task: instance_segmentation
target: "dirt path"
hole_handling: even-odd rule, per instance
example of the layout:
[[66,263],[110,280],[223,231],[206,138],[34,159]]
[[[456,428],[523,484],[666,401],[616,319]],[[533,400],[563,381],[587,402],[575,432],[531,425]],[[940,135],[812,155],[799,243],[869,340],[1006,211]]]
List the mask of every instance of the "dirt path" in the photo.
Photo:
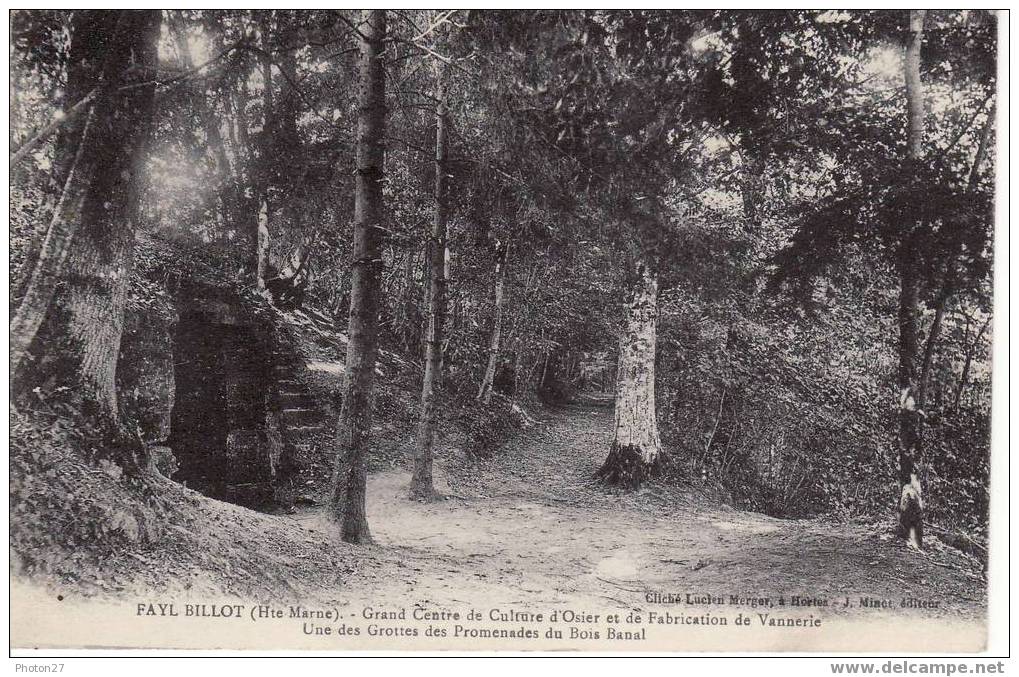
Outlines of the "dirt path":
[[[437,504],[412,503],[405,498],[409,475],[403,471],[372,475],[369,484],[369,521],[378,545],[371,549],[371,563],[345,580],[352,610],[363,604],[398,607],[413,603],[454,609],[485,601],[492,606],[510,603],[528,608],[552,605],[593,608],[649,608],[647,594],[665,594],[785,598],[797,595],[829,601],[825,615],[906,614],[977,621],[985,614],[984,583],[972,563],[943,547],[921,555],[872,527],[838,525],[812,520],[782,520],[710,505],[694,492],[653,485],[636,493],[613,492],[592,479],[610,441],[611,409],[578,407],[565,410],[534,426],[496,452],[492,460],[451,476],[437,463],[437,487],[451,498]],[[297,517],[305,528],[328,530],[320,514],[312,512]],[[899,606],[903,597],[937,603],[937,608],[904,610]],[[896,608],[887,610],[860,607],[861,597],[893,601]],[[699,609],[718,608],[709,601]]]
[[[926,553],[917,553],[875,527],[777,519],[722,507],[694,489],[655,482],[635,494],[613,491],[592,480],[609,444],[612,413],[609,408],[575,407],[550,414],[499,449],[490,461],[469,463],[454,454],[448,468],[437,462],[437,487],[450,498],[433,504],[407,500],[408,472],[390,471],[370,476],[368,514],[376,545],[355,547],[340,542],[322,507],[291,515],[267,515],[210,499],[176,487],[191,522],[168,526],[163,539],[142,550],[119,549],[95,560],[75,560],[50,585],[17,587],[17,597],[35,612],[22,644],[60,636],[70,627],[80,634],[63,639],[67,645],[290,648],[550,649],[687,650],[978,651],[985,642],[986,585],[975,562],[935,543]],[[285,615],[274,629],[237,624],[238,636],[223,635],[227,627],[211,618],[205,626],[135,619],[137,602],[171,602],[269,603],[335,610],[334,636],[315,634],[315,626]],[[466,635],[439,637],[373,634],[372,628],[400,631],[413,624],[414,607],[435,613],[479,611],[481,620],[464,620],[468,630],[525,628],[517,619],[490,618],[491,612],[543,613],[545,621],[527,622],[541,636],[514,642]],[[119,600],[109,613],[129,619],[113,636],[96,618],[95,602]],[[548,617],[556,610],[600,615],[598,620],[557,625]],[[816,627],[766,627],[766,618],[824,620]],[[609,629],[648,633],[606,645]],[[608,614],[642,614],[642,625],[628,625]],[[793,606],[793,595],[825,605]],[[903,598],[934,606],[902,609]],[[655,626],[651,614],[681,619]],[[889,607],[872,609],[861,603],[866,597]],[[545,631],[561,627],[565,636],[546,638]],[[379,622],[368,616],[377,612],[391,614]],[[341,634],[347,623],[362,634]]]

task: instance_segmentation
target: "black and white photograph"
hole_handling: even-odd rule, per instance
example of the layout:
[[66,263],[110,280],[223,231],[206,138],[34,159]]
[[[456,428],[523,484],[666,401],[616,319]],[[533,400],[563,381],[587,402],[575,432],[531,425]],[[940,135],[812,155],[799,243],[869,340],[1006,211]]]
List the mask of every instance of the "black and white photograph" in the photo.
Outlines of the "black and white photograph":
[[127,649],[328,652],[858,652],[979,654],[988,650],[990,589],[1007,590],[1007,296],[1007,252],[994,256],[1007,225],[1007,91],[999,64],[1008,10],[720,9],[73,9],[9,10],[9,521],[11,650]]

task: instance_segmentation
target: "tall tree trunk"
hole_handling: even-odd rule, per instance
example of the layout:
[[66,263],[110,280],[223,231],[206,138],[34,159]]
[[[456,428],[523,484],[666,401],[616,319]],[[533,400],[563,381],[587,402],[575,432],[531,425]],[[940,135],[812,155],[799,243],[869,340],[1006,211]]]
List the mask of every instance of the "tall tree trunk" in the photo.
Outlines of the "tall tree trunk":
[[656,415],[655,388],[655,362],[658,307],[656,272],[643,262],[638,264],[637,278],[625,306],[625,323],[620,337],[615,400],[614,425],[614,438],[607,458],[597,475],[608,483],[633,489],[639,487],[645,479],[657,471],[661,462],[661,446]]
[[[919,338],[918,322],[920,281],[916,263],[915,246],[919,224],[910,223],[899,248],[898,266],[900,281],[900,292],[898,318],[899,338],[899,357],[898,374],[899,396],[898,412],[899,428],[898,444],[900,493],[898,502],[899,534],[917,548],[922,548],[923,528],[923,501],[918,465],[922,452],[922,432],[923,412],[917,405],[918,390],[917,365]],[[920,75],[920,57],[926,11],[922,10],[910,10],[910,29],[904,61],[908,118],[908,157],[910,166],[915,169],[921,161],[925,111],[923,86]]]
[[425,370],[423,379],[420,416],[417,434],[417,446],[410,492],[412,498],[430,500],[436,497],[433,480],[433,446],[437,425],[438,394],[442,381],[442,352],[446,299],[445,259],[448,212],[447,203],[447,116],[443,67],[437,64],[435,167],[434,195],[435,209],[430,240],[426,249],[429,284],[425,357]]
[[382,217],[385,116],[385,76],[383,52],[386,35],[386,10],[365,10],[361,27],[359,108],[357,118],[358,134],[356,156],[355,206],[352,251],[351,295],[344,397],[337,434],[338,450],[330,508],[334,519],[342,524],[342,540],[354,543],[369,543],[371,539],[365,511],[366,487],[366,458],[371,430],[374,377],[377,353],[377,333],[381,263]]
[[69,125],[57,139],[57,171],[66,171],[64,189],[28,290],[11,323],[12,361],[18,387],[28,393],[37,385],[43,394],[71,399],[76,408],[111,434],[109,453],[128,470],[146,470],[147,464],[142,447],[120,428],[115,379],[130,275],[139,195],[137,184],[152,118],[154,85],[121,89],[129,76],[140,81],[152,80],[158,64],[156,46],[161,16],[159,11],[80,11],[73,18],[67,96],[74,101],[98,86],[102,88],[91,112],[78,124]]
[[510,248],[508,240],[506,246],[497,251],[496,264],[495,303],[493,327],[490,342],[488,360],[485,373],[478,393],[477,398],[486,404],[490,403],[498,362],[499,354],[501,347],[502,323],[505,301],[505,278]]

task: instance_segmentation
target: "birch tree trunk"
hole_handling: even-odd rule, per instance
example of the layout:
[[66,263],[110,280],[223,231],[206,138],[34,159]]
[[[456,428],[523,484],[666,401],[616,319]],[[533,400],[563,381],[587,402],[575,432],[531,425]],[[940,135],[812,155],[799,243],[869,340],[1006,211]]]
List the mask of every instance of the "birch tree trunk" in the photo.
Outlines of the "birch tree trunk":
[[432,500],[436,498],[433,479],[433,446],[437,425],[438,392],[442,382],[442,352],[446,304],[445,258],[448,214],[447,201],[447,116],[443,66],[437,65],[435,168],[434,196],[435,206],[434,218],[426,253],[428,264],[428,297],[425,363],[417,437],[417,445],[410,491],[411,499]]
[[[921,431],[923,412],[917,405],[918,389],[917,363],[919,346],[919,325],[918,321],[920,280],[916,264],[915,235],[918,224],[912,222],[904,236],[899,250],[898,265],[900,280],[900,292],[898,316],[899,342],[898,382],[899,388],[898,418],[899,426],[898,445],[899,467],[898,479],[900,490],[898,506],[899,534],[917,548],[922,548],[923,528],[923,501],[918,466],[922,451]],[[910,10],[909,40],[906,45],[904,62],[908,119],[908,159],[915,168],[921,160],[925,113],[923,84],[920,75],[920,57],[926,11],[922,10]]]
[[260,290],[265,289],[266,285],[266,281],[269,271],[269,260],[271,244],[268,223],[268,199],[262,198],[258,218],[258,227],[257,236],[258,240],[256,258],[256,287]]
[[343,540],[353,543],[371,543],[371,537],[365,511],[366,487],[366,459],[372,422],[372,400],[377,352],[377,333],[381,264],[383,163],[384,159],[385,98],[384,41],[386,37],[386,10],[366,10],[361,24],[359,108],[357,118],[358,134],[356,156],[355,210],[353,231],[350,316],[344,395],[337,435],[338,448],[331,501],[331,514],[340,525]]
[[139,11],[76,11],[73,20],[67,95],[73,101],[99,86],[102,91],[81,125],[71,125],[57,138],[57,171],[67,171],[63,191],[25,297],[11,322],[12,362],[18,387],[28,393],[37,385],[44,394],[70,399],[77,409],[109,434],[109,454],[131,472],[148,469],[143,447],[120,427],[115,380],[130,275],[139,197],[138,180],[152,117],[154,85],[124,88],[128,75],[141,81],[151,80],[157,66],[156,44],[162,13],[157,10]]
[[661,445],[656,416],[655,387],[655,364],[658,305],[656,272],[642,261],[638,266],[638,275],[625,306],[625,322],[619,342],[619,352],[616,385],[613,441],[607,458],[597,476],[608,483],[635,489],[658,470],[661,460]]
[[490,342],[488,360],[485,373],[478,393],[477,398],[486,404],[490,404],[493,386],[501,347],[502,323],[505,301],[504,286],[509,253],[509,243],[507,242],[505,249],[497,254],[496,265],[495,301],[494,320]]

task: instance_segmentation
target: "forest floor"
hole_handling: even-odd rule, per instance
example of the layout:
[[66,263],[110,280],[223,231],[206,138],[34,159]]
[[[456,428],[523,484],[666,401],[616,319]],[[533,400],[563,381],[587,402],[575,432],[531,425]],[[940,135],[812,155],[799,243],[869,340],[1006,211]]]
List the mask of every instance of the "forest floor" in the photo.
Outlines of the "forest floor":
[[[618,492],[593,479],[611,439],[612,409],[590,403],[543,411],[540,418],[497,449],[489,459],[468,461],[445,450],[436,461],[436,486],[445,499],[426,504],[407,499],[409,472],[399,466],[369,475],[367,514],[375,544],[353,547],[339,541],[323,506],[306,506],[293,515],[268,515],[210,499],[167,481],[167,492],[178,491],[183,520],[157,542],[99,553],[75,549],[57,564],[45,590],[24,593],[38,602],[73,597],[129,599],[244,599],[333,608],[346,617],[363,618],[365,608],[390,611],[415,606],[441,610],[490,609],[542,612],[555,608],[622,613],[640,609],[674,613],[757,613],[753,599],[801,596],[825,600],[828,606],[780,610],[820,614],[830,625],[867,620],[869,633],[892,648],[950,646],[928,636],[913,643],[896,643],[903,626],[913,633],[927,633],[934,623],[948,639],[965,630],[960,650],[973,650],[981,640],[986,612],[986,580],[979,562],[930,538],[926,552],[913,551],[881,525],[814,520],[785,520],[726,507],[697,486],[652,481],[636,492]],[[901,609],[903,598],[936,603],[934,608]],[[684,603],[665,604],[648,599],[648,594],[679,595]],[[876,609],[860,606],[863,597],[888,601],[892,608]],[[687,605],[686,593],[723,598]],[[747,598],[747,606],[729,607],[731,595]],[[853,647],[854,632],[837,632]],[[888,632],[876,630],[875,621],[888,623]],[[903,618],[925,619],[923,623],[900,623]]]
[[[902,597],[936,601],[939,608],[916,610],[919,614],[976,620],[985,614],[985,580],[975,561],[931,539],[927,552],[918,553],[877,526],[814,520],[783,520],[718,505],[694,489],[652,483],[634,494],[611,490],[593,478],[611,440],[612,409],[607,406],[569,406],[553,411],[497,450],[491,459],[451,472],[437,461],[435,484],[446,500],[429,504],[407,500],[408,472],[386,471],[369,477],[368,518],[377,545],[371,549],[374,561],[346,578],[344,596],[353,611],[363,604],[396,608],[411,602],[432,607],[453,608],[479,603],[531,608],[568,604],[573,608],[642,608],[647,592],[773,597],[799,595],[841,603],[848,595],[852,606],[829,608],[826,613],[873,613],[857,604],[862,596],[893,600],[897,608]],[[311,509],[292,518],[327,539],[333,528],[322,509]]]

